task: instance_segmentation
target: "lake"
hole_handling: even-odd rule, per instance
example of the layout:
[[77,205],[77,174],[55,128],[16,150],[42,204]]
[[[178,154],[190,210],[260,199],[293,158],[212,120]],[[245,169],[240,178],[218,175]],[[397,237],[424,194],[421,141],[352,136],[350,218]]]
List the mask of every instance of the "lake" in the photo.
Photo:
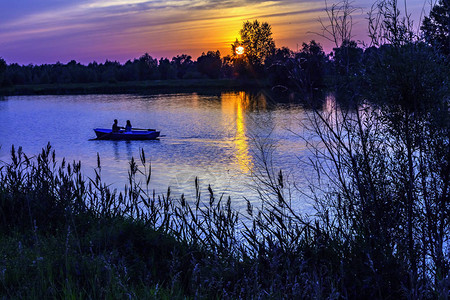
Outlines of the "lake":
[[[209,184],[217,195],[231,196],[233,205],[236,209],[246,209],[246,198],[253,202],[259,201],[256,175],[260,171],[261,159],[260,143],[266,144],[265,149],[273,148],[272,158],[275,171],[282,170],[295,186],[294,200],[303,203],[299,191],[306,190],[308,178],[314,175],[312,170],[305,162],[311,155],[302,136],[305,130],[303,125],[308,119],[308,112],[300,104],[275,102],[267,93],[225,92],[214,94],[183,93],[179,94],[139,95],[18,96],[7,97],[0,101],[0,160],[9,161],[10,145],[21,146],[28,156],[37,154],[50,142],[59,160],[64,157],[69,161],[81,161],[83,173],[91,177],[97,164],[97,152],[101,159],[103,181],[120,190],[127,182],[129,162],[132,157],[139,159],[141,148],[145,152],[147,159],[151,161],[152,173],[150,188],[161,194],[170,186],[173,195],[184,193],[187,199],[195,195],[194,179],[198,177],[204,195]],[[125,125],[126,120],[131,120],[132,125],[139,128],[155,128],[161,131],[162,138],[155,141],[123,141],[89,140],[96,137],[92,128],[111,128],[114,119],[118,119],[121,126]]]

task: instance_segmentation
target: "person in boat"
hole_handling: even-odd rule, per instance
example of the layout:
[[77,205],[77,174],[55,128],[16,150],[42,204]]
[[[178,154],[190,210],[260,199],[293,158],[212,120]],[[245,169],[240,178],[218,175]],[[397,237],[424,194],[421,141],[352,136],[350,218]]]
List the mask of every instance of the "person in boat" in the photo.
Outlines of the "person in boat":
[[118,121],[119,120],[115,119],[113,124],[112,127],[112,132],[118,132],[120,131],[120,127],[118,125]]
[[126,121],[125,132],[131,132],[132,130],[132,126],[130,120],[128,120]]

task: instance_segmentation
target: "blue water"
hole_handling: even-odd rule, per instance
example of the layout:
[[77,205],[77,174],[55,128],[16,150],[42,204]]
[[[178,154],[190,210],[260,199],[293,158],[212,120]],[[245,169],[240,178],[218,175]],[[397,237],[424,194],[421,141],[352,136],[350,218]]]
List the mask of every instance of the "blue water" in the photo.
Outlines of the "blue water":
[[[120,191],[127,182],[127,174],[130,158],[138,158],[142,148],[152,167],[150,188],[161,194],[170,186],[174,195],[185,194],[188,199],[195,194],[194,181],[197,176],[204,191],[210,184],[217,195],[231,196],[234,206],[243,210],[246,205],[244,198],[258,202],[258,181],[254,176],[260,172],[261,153],[258,145],[265,141],[265,150],[274,147],[273,158],[275,172],[281,168],[298,190],[306,189],[308,177],[312,176],[312,170],[302,163],[311,156],[302,137],[305,130],[303,124],[307,118],[307,113],[300,104],[278,104],[263,94],[251,95],[241,92],[228,92],[214,95],[186,94],[136,95],[29,96],[12,96],[0,101],[0,160],[8,161],[11,145],[21,146],[27,155],[37,154],[49,142],[56,151],[58,159],[81,161],[85,176],[92,176],[97,163],[97,152],[101,159],[103,180]],[[92,128],[110,128],[116,117],[122,127],[128,119],[134,127],[159,129],[163,137],[155,141],[90,141],[95,135]]]

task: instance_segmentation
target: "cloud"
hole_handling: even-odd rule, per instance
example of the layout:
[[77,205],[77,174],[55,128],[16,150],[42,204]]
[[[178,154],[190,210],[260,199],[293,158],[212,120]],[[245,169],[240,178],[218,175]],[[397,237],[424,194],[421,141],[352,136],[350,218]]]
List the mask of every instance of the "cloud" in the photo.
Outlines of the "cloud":
[[[55,8],[36,13],[2,24],[0,31],[0,37],[4,39],[20,40],[32,35],[48,35],[54,32],[58,34],[62,31],[70,32],[80,30],[84,31],[90,28],[101,30],[105,30],[109,28],[118,32],[124,29],[173,24],[220,19],[259,17],[265,18],[270,17],[277,17],[318,11],[320,9],[288,11],[277,13],[253,15],[251,11],[241,12],[237,14],[216,15],[203,14],[204,11],[210,11],[216,9],[245,7],[250,4],[265,5],[270,7],[293,2],[291,1],[256,1],[252,0],[240,1],[229,0],[225,1],[210,0],[206,1],[194,1],[190,0],[178,1],[119,0],[99,1],[87,2],[76,5]],[[176,8],[186,8],[184,12]]]
[[291,0],[283,1],[226,0],[222,1],[212,0],[195,1],[191,0],[173,1],[123,0],[101,1],[79,1],[51,6],[38,7],[14,18],[0,21],[0,56],[8,56],[17,61],[16,54],[24,55],[28,52],[31,61],[35,51],[46,52],[55,56],[55,61],[73,54],[73,59],[96,52],[100,54],[123,53],[122,61],[127,52],[129,56],[155,50],[162,54],[166,51],[168,56],[183,52],[191,52],[194,57],[204,51],[219,49],[223,52],[227,51],[231,42],[236,38],[244,20],[258,18],[271,19],[295,17],[317,11],[317,7],[310,8],[312,3],[300,5]]
[[0,6],[0,56],[7,56],[17,61],[28,51],[30,61],[35,55],[30,50],[34,49],[54,55],[55,61],[72,54],[73,59],[99,53],[95,56],[101,58],[118,52],[121,60],[148,52],[156,51],[160,55],[169,56],[186,51],[194,57],[203,51],[220,49],[222,53],[228,51],[229,45],[237,37],[243,21],[256,19],[269,22],[272,26],[274,38],[290,44],[276,46],[294,46],[305,39],[308,31],[312,31],[317,19],[323,12],[324,0],[273,0],[269,1],[247,0],[126,0],[47,0],[43,1],[27,0],[18,1],[1,1]]

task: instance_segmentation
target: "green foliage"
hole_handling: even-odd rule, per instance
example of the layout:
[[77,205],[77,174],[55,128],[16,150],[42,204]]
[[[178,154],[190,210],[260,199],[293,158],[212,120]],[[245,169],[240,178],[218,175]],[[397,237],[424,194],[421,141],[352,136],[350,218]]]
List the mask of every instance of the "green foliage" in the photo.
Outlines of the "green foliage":
[[[125,220],[115,220],[100,222],[94,219],[88,219],[92,224],[89,228],[69,227],[63,228],[56,234],[48,235],[38,226],[34,231],[33,236],[14,234],[1,236],[0,252],[2,256],[0,260],[0,267],[2,271],[0,278],[0,295],[5,296],[9,299],[34,299],[65,298],[84,299],[88,298],[103,299],[121,299],[125,298],[140,299],[148,297],[157,298],[181,298],[183,292],[178,289],[165,289],[156,284],[152,284],[154,274],[159,275],[164,273],[157,268],[165,261],[158,253],[171,254],[165,251],[173,244],[164,244],[165,239],[161,235],[154,233],[146,229],[144,234],[140,228]],[[141,257],[134,255],[135,245],[126,240],[131,236],[121,238],[123,243],[119,247],[115,243],[117,238],[129,233],[135,241],[139,240],[140,251],[146,253]],[[150,262],[157,262],[153,266]]]

